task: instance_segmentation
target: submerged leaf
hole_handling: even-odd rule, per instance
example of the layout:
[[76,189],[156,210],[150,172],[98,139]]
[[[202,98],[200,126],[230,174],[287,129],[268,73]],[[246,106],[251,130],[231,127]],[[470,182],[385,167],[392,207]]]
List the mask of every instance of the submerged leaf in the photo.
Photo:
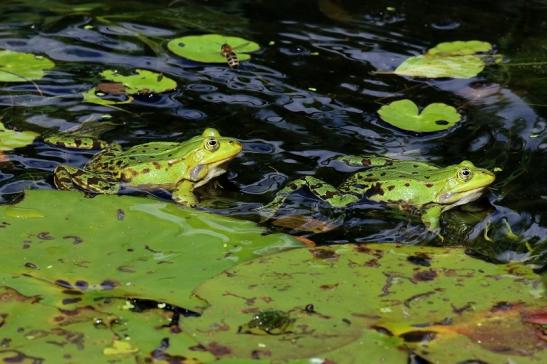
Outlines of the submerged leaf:
[[31,131],[16,132],[18,131],[6,129],[2,122],[0,122],[0,151],[6,151],[26,146],[32,143],[39,134]]
[[45,57],[27,53],[23,53],[6,50],[0,50],[0,82],[26,82],[30,80],[35,80],[40,79],[45,76],[45,71],[52,69],[55,65],[51,60]]
[[220,34],[206,34],[197,36],[187,36],[171,40],[168,44],[168,48],[175,54],[193,61],[211,63],[226,63],[226,57],[221,54],[221,48],[223,44],[227,44],[231,46],[238,59],[242,61],[250,59],[249,53],[259,50],[260,46],[256,43],[242,38],[222,35]]
[[493,50],[490,43],[478,41],[457,41],[451,42],[441,43],[435,47],[428,50],[426,54],[417,56],[410,57],[395,69],[394,73],[399,75],[419,77],[438,78],[444,77],[457,78],[470,78],[475,76],[483,70],[486,64],[484,60],[481,56],[475,54],[479,52],[487,52]]
[[395,101],[387,105],[382,106],[378,111],[381,119],[390,124],[404,130],[408,130],[418,132],[434,132],[447,129],[456,124],[461,118],[461,116],[454,107],[441,103],[433,103],[424,108],[420,114],[417,104],[408,99],[404,99]]

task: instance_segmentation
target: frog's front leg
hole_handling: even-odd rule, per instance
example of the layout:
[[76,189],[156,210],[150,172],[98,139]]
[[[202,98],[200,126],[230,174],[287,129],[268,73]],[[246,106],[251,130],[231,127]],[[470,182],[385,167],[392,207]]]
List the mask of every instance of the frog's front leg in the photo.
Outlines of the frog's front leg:
[[440,218],[442,211],[442,205],[433,205],[433,206],[426,208],[423,212],[421,216],[422,221],[427,228],[429,230],[435,233],[440,236]]
[[192,207],[196,206],[199,203],[193,192],[194,186],[194,182],[187,180],[182,180],[177,184],[175,189],[172,193],[172,198],[176,203],[187,206]]
[[120,189],[120,185],[118,182],[111,180],[104,176],[66,165],[58,165],[54,172],[54,183],[57,188],[61,190],[72,190],[79,189],[95,193],[104,194],[114,194],[118,193]]
[[341,155],[343,156],[338,156],[334,158],[334,159],[342,162],[351,167],[366,167],[364,168],[372,167],[387,166],[393,164],[393,159],[389,158],[370,155]]
[[308,176],[294,180],[288,183],[284,188],[279,191],[271,202],[263,207],[258,209],[259,214],[267,218],[273,216],[291,193],[302,187],[308,187],[309,190],[320,199],[325,201],[335,208],[344,207],[350,204],[358,201],[358,197],[350,194],[344,194],[330,184],[326,183],[319,179],[309,176]]

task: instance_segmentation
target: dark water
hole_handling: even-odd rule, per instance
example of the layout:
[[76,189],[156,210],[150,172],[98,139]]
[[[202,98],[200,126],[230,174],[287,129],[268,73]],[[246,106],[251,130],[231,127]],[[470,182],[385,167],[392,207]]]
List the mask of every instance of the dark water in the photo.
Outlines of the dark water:
[[[307,1],[95,1],[3,0],[0,6],[0,48],[48,55],[58,66],[37,84],[3,84],[0,88],[0,103],[4,122],[9,128],[46,132],[68,129],[86,121],[107,120],[118,125],[103,138],[127,146],[150,141],[180,141],[197,134],[207,127],[217,127],[223,135],[235,137],[244,142],[244,153],[232,163],[230,172],[220,179],[223,189],[203,188],[204,209],[258,221],[253,209],[268,202],[286,181],[304,175],[314,175],[336,185],[350,174],[327,162],[330,157],[341,154],[378,154],[432,162],[442,166],[468,159],[487,169],[501,168],[494,185],[480,201],[444,214],[444,243],[427,233],[418,220],[364,200],[344,213],[330,209],[305,191],[293,195],[281,212],[306,215],[340,224],[335,230],[308,236],[319,243],[390,241],[430,244],[463,244],[470,252],[493,261],[521,260],[543,265],[547,258],[547,209],[546,168],[547,66],[523,63],[547,61],[547,1]],[[405,78],[373,72],[392,70],[410,55],[418,55],[440,42],[475,39],[491,42],[504,57],[506,65],[489,67],[478,76],[469,80]],[[11,202],[25,188],[53,189],[51,173],[59,162],[82,166],[95,152],[64,149],[36,141],[33,145],[7,153],[12,163],[3,166],[0,172],[0,201]],[[143,68],[163,73],[176,80],[179,86],[174,92],[137,98],[135,103],[115,109],[84,103],[80,94],[99,82],[98,73],[105,68],[124,70]],[[215,32],[244,37],[259,43],[263,48],[237,70],[230,70],[226,65],[198,64],[175,56],[166,50],[166,40],[179,36]],[[449,131],[423,135],[401,131],[382,122],[376,113],[380,106],[400,98],[412,98],[419,106],[440,101],[458,107],[465,120]],[[168,199],[170,195],[160,193],[156,196]]]

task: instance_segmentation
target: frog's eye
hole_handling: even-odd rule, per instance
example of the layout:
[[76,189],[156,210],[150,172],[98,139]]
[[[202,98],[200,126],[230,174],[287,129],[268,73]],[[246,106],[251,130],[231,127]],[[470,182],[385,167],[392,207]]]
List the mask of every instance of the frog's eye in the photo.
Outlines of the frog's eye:
[[458,173],[458,176],[461,180],[466,181],[470,180],[472,177],[472,172],[469,168],[465,167],[461,169],[460,169]]
[[216,151],[219,147],[220,146],[218,141],[214,138],[208,138],[205,142],[205,149],[209,151]]

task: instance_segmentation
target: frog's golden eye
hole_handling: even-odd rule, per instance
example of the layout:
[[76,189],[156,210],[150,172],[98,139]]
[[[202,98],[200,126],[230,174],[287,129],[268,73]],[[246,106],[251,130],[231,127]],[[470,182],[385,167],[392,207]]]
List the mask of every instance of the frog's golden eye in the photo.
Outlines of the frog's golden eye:
[[208,138],[205,142],[205,149],[209,151],[215,151],[219,148],[220,144],[219,143],[215,138],[211,137],[212,138]]
[[465,181],[469,181],[472,177],[473,173],[472,172],[469,168],[465,167],[458,171],[458,176],[461,180]]

